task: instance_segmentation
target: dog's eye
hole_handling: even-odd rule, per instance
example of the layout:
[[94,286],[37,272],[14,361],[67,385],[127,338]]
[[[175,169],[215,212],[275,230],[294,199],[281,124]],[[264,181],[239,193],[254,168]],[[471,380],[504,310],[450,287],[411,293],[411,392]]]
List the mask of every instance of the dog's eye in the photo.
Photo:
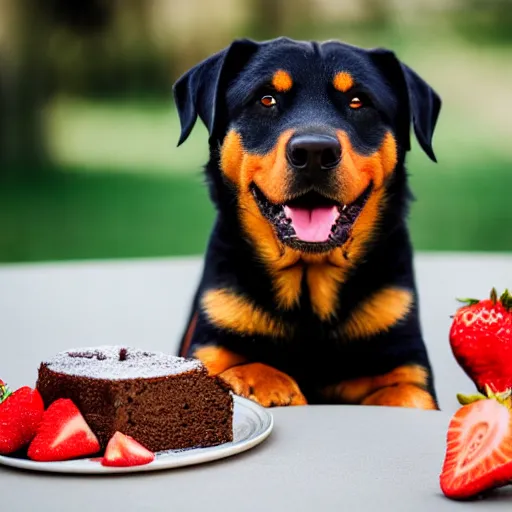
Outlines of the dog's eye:
[[277,102],[275,98],[273,96],[269,95],[264,95],[260,100],[261,104],[266,107],[271,107],[277,104]]
[[363,105],[363,101],[360,96],[356,96],[352,97],[349,104],[350,108],[354,109],[358,109],[362,107]]

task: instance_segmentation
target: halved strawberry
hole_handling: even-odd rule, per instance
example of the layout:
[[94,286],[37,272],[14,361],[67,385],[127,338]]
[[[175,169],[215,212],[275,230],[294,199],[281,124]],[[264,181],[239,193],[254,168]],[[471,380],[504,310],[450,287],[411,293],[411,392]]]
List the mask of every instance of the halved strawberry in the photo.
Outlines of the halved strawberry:
[[113,466],[122,467],[142,465],[152,462],[155,458],[155,454],[147,449],[131,437],[117,431],[110,440],[106,448],[105,454],[102,461],[102,466]]
[[95,454],[100,450],[100,444],[78,409],[70,399],[59,399],[52,403],[44,414],[40,427],[28,450],[28,457],[36,461],[60,461]]
[[41,421],[44,410],[44,406],[42,398],[37,390],[32,389],[28,386],[24,386],[8,396],[0,405],[0,454],[7,454],[15,452],[28,445],[35,435]]
[[446,496],[453,499],[465,499],[473,497],[484,492],[508,484],[512,479],[512,415],[506,407],[493,399],[483,399],[461,407],[452,418],[448,429],[446,454],[440,478],[441,489]]

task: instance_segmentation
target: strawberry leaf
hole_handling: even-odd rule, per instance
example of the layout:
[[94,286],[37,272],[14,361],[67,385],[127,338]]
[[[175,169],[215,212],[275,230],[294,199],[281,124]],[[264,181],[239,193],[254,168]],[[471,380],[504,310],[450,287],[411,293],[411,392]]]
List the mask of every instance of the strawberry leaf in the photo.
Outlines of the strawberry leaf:
[[6,400],[12,393],[12,392],[6,384],[1,380],[0,381],[0,404]]
[[508,310],[512,310],[512,297],[509,292],[507,288],[505,290],[499,299],[503,306]]
[[477,401],[487,399],[487,397],[481,394],[470,395],[466,395],[462,394],[458,393],[460,394],[457,394],[457,398],[458,402],[462,405],[468,405]]
[[510,409],[512,408],[512,389],[508,389],[505,391],[496,393],[492,391],[492,390],[486,383],[485,388],[485,393],[488,398],[496,400],[499,403]]
[[469,306],[477,304],[481,301],[477,299],[467,298],[462,299],[460,298],[455,299],[459,302]]
[[490,294],[490,298],[494,305],[497,301],[498,300],[497,293],[496,289],[493,287]]

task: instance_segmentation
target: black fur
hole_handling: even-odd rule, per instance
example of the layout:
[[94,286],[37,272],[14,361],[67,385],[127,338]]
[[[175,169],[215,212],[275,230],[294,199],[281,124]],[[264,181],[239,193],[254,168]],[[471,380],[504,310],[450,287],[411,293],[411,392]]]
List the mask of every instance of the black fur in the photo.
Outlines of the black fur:
[[[441,103],[436,93],[415,73],[387,50],[366,50],[335,42],[319,43],[299,42],[282,38],[262,43],[242,39],[198,65],[179,79],[173,88],[182,126],[180,144],[187,139],[198,115],[209,129],[210,157],[206,169],[211,195],[218,211],[207,250],[203,275],[192,307],[191,318],[198,311],[197,323],[190,344],[181,348],[181,354],[191,356],[199,346],[215,344],[224,346],[255,361],[266,363],[294,377],[310,403],[318,403],[324,400],[319,393],[322,387],[348,379],[386,373],[401,365],[413,363],[422,365],[432,374],[419,322],[417,294],[412,261],[412,249],[406,224],[407,208],[410,196],[404,164],[405,154],[410,148],[410,128],[412,124],[420,145],[433,161],[432,137]],[[308,293],[302,293],[300,305],[289,311],[280,311],[276,305],[271,278],[244,232],[237,214],[236,191],[224,178],[219,168],[219,148],[228,129],[235,129],[242,135],[244,146],[249,152],[263,154],[273,147],[280,133],[289,128],[299,130],[312,128],[324,130],[343,129],[348,133],[355,149],[362,154],[370,154],[379,146],[386,131],[391,131],[398,143],[398,165],[386,185],[388,201],[380,226],[347,281],[340,289],[336,320],[322,321],[312,312]],[[295,339],[279,340],[257,336],[246,336],[218,329],[210,323],[200,309],[199,301],[203,291],[218,287],[231,289],[249,298],[261,308],[297,327]],[[400,286],[412,291],[416,299],[411,313],[388,332],[363,340],[341,339],[337,329],[356,306],[373,292],[387,285]],[[268,91],[268,81],[277,68],[288,69],[297,85],[289,94],[278,94],[278,109],[266,110],[256,101]],[[347,107],[347,97],[332,87],[332,75],[338,70],[348,70],[357,82],[357,94],[365,98],[367,106],[364,111],[351,112]],[[432,377],[429,383],[429,391],[436,397]]]

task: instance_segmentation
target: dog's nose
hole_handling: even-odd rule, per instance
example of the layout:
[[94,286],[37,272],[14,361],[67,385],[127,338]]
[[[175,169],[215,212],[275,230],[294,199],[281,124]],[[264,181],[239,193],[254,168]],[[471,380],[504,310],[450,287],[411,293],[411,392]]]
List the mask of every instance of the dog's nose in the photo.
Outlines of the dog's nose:
[[307,169],[312,170],[330,170],[334,168],[339,164],[341,157],[341,147],[337,138],[326,134],[296,134],[290,139],[287,146],[287,159],[289,163],[294,169],[299,170]]

